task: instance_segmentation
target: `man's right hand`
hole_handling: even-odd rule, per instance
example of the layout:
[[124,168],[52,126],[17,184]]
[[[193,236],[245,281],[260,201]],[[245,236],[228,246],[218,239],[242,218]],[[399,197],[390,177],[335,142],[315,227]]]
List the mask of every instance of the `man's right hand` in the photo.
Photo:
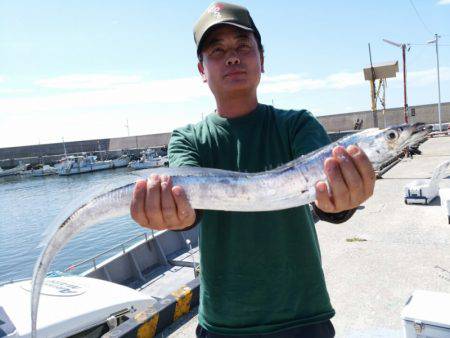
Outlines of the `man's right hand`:
[[137,181],[134,190],[130,208],[132,218],[140,225],[144,227],[156,230],[162,230],[166,229],[173,230],[181,230],[194,224],[196,217],[195,211],[190,205],[183,188],[179,186],[172,186],[172,181],[169,176],[161,175],[151,175],[150,179]]

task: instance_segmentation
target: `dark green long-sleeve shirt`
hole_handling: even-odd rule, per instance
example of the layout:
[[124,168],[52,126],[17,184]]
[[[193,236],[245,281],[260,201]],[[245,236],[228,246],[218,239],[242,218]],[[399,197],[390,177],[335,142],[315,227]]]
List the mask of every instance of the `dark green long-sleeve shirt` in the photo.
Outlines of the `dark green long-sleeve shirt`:
[[[335,315],[326,288],[321,262],[319,245],[312,217],[308,205],[279,211],[261,212],[243,212],[205,211],[200,226],[201,276],[201,290],[199,314],[199,323],[209,331],[225,334],[265,333],[324,321]],[[199,123],[175,130],[169,144],[169,166],[197,166],[249,172],[269,170],[329,143],[329,138],[320,123],[307,111],[289,111],[276,109],[271,106],[259,104],[255,110],[243,117],[232,119],[221,118],[218,114],[212,113]]]

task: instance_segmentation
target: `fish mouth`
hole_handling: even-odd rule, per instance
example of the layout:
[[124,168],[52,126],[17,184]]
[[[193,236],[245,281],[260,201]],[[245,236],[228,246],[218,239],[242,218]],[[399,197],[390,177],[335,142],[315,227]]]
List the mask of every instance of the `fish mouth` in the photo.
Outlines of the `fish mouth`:
[[413,124],[404,124],[396,125],[386,128],[391,129],[398,131],[399,136],[398,142],[395,148],[400,150],[415,144],[419,142],[425,138],[427,134],[432,131],[432,126],[428,124],[421,122],[417,122]]
[[414,124],[411,127],[411,138],[409,143],[411,144],[411,142],[417,141],[424,137],[429,133],[431,132],[433,128],[432,125],[427,124],[419,122]]
[[419,133],[426,133],[426,134],[432,131],[433,127],[432,125],[427,124],[420,122],[418,122],[412,125],[411,124],[412,131],[412,135]]

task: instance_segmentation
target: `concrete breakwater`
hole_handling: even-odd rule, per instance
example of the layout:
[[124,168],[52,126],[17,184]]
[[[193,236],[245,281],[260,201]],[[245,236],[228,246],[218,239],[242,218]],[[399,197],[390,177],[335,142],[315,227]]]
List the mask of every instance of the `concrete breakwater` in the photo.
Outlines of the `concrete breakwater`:
[[[0,167],[6,169],[14,167],[21,163],[28,163],[32,165],[40,164],[54,164],[63,157],[65,152],[69,154],[78,154],[83,152],[92,153],[104,159],[116,158],[124,153],[137,157],[142,150],[151,147],[167,147],[171,133],[156,134],[132,136],[115,138],[87,140],[23,146],[18,147],[0,148]],[[354,131],[357,122],[362,130],[376,126],[383,128],[390,125],[400,124],[404,122],[403,107],[386,109],[384,116],[379,109],[375,114],[371,111],[367,111],[330,115],[319,116],[318,119],[326,129],[333,141]],[[428,104],[409,107],[408,118],[410,123],[418,122],[433,123],[438,123],[437,104]],[[442,123],[450,123],[450,101],[441,104],[442,116]]]
[[[354,129],[355,124],[359,119],[362,124],[361,129],[376,127],[383,128],[387,126],[396,125],[404,123],[404,116],[403,107],[385,109],[384,116],[382,110],[377,110],[375,114],[371,111],[366,111],[338,114],[319,116],[319,120],[328,132],[336,132]],[[422,122],[432,124],[438,123],[438,117],[437,104],[427,104],[425,105],[410,106],[407,114],[409,123]],[[441,122],[446,123],[450,122],[450,102],[441,103]]]
[[[148,148],[161,148],[163,156],[167,147],[171,133],[166,134],[146,135],[123,138],[93,140],[69,142],[64,144],[60,143],[35,145],[7,148],[0,148],[0,167],[4,169],[9,169],[21,164],[29,164],[33,166],[40,164],[55,165],[64,155],[64,145],[68,155],[73,154],[79,154],[83,152],[90,153],[97,155],[99,159],[114,159],[125,153],[136,158],[140,155],[140,152]],[[344,131],[342,132],[330,132],[329,135],[333,141],[356,131]],[[134,147],[128,142],[128,144],[124,143],[122,139],[139,139]]]
[[47,164],[51,165],[56,163],[64,156],[65,152],[68,154],[92,153],[100,158],[107,159],[115,158],[125,153],[134,156],[138,156],[142,150],[149,148],[166,148],[171,134],[172,133],[162,133],[160,134],[144,135],[105,139],[87,140],[34,145],[4,148],[0,148],[0,168],[7,169],[17,166],[20,162],[24,164],[28,163],[32,165],[40,164]]

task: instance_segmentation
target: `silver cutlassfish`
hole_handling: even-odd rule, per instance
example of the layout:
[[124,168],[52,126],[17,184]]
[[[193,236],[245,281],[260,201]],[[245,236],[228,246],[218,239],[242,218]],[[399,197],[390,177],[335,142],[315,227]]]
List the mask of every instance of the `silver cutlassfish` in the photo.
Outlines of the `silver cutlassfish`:
[[[357,145],[366,153],[375,170],[388,160],[396,155],[409,145],[416,143],[425,137],[429,131],[422,122],[411,125],[403,125],[382,129],[368,129],[346,137],[272,170],[258,173],[250,173],[234,172],[216,169],[187,167],[181,168],[164,168],[142,171],[142,176],[147,177],[151,173],[170,175],[174,185],[182,186],[192,207],[196,209],[209,209],[233,211],[265,211],[289,208],[310,203],[315,200],[315,183],[326,180],[323,165],[326,158],[331,156],[332,150],[335,146]],[[37,313],[41,288],[49,266],[60,249],[76,234],[90,226],[106,219],[125,215],[130,212],[130,204],[134,187],[134,182],[97,196],[71,213],[57,228],[46,244],[40,257],[35,266],[32,284],[31,306],[32,338],[36,337]]]

